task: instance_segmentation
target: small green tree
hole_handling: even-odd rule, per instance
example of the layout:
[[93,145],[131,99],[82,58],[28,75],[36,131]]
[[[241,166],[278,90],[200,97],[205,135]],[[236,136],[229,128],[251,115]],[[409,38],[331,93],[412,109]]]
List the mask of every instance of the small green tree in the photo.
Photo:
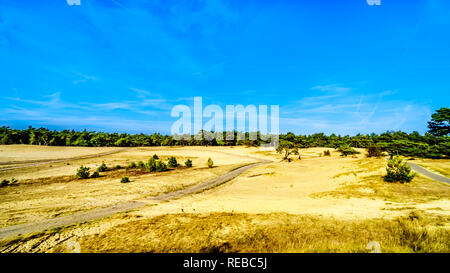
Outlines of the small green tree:
[[121,178],[120,182],[122,183],[126,183],[130,182],[129,178],[125,176]]
[[97,169],[98,172],[104,172],[108,169],[105,163],[103,161],[102,163]]
[[207,161],[207,165],[210,169],[211,168],[214,166],[214,163],[212,159],[210,158],[209,157]]
[[148,172],[152,172],[156,171],[156,165],[157,159],[156,161],[153,157],[148,160],[148,161],[145,165],[145,170],[150,171]]
[[116,164],[115,169],[117,169],[117,170],[122,168],[121,165],[117,165]]
[[416,173],[412,172],[411,173],[411,168],[408,166],[406,162],[402,160],[399,156],[396,156],[392,159],[388,160],[388,161],[386,170],[388,175],[384,176],[384,180],[388,182],[399,182],[403,183],[405,182],[409,182],[415,177]]
[[276,150],[276,152],[283,155],[283,160],[287,160],[290,154],[298,154],[298,146],[292,142],[291,141],[281,140]]
[[136,168],[136,163],[135,162],[132,162],[127,166],[129,169]]
[[158,172],[162,172],[167,171],[167,165],[163,162],[159,160],[157,162],[156,160],[155,169]]
[[159,159],[158,155],[154,154],[152,157],[153,159],[158,160]]
[[92,175],[91,174],[91,178],[96,178],[100,177],[100,175],[98,171],[94,171]]
[[193,166],[192,161],[193,160],[187,159],[185,162],[185,166],[189,168]]
[[177,167],[178,165],[177,161],[175,157],[171,156],[168,160],[168,166],[171,167]]
[[90,168],[82,165],[83,166],[80,166],[77,170],[77,171],[76,175],[78,179],[85,179],[89,178],[90,174]]

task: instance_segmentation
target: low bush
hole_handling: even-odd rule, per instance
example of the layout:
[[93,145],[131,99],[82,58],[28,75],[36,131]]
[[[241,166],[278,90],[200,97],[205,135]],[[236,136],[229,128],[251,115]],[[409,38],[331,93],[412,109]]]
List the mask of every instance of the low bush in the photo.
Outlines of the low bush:
[[163,162],[159,160],[157,160],[152,157],[153,158],[150,158],[148,162],[145,164],[144,169],[145,170],[149,172],[160,172],[167,171],[167,165]]
[[18,180],[14,178],[13,178],[10,180],[3,179],[0,184],[1,187],[8,186],[18,185]]
[[187,159],[185,162],[185,166],[190,168],[191,167],[193,166],[192,161],[193,160]]
[[209,157],[207,161],[207,165],[210,169],[211,168],[214,166],[214,163],[212,159],[210,158]]
[[127,167],[127,168],[132,169],[132,168],[136,168],[137,166],[135,162],[131,162]]
[[100,175],[98,171],[94,171],[92,175],[91,174],[91,178],[96,178],[100,177]]
[[158,155],[154,154],[152,157],[153,159],[158,160],[159,159]]
[[145,168],[145,165],[143,161],[139,161],[137,164],[137,167],[142,170],[146,169]]
[[120,165],[116,165],[115,168],[117,170],[121,169],[122,167]]
[[330,150],[325,150],[323,153],[324,156],[330,156],[331,154]]
[[157,172],[162,172],[167,171],[167,165],[163,162],[159,160],[157,161],[156,162],[155,167]]
[[102,163],[97,169],[98,172],[103,172],[107,170],[108,169],[105,163],[103,161]]
[[126,183],[130,182],[129,178],[124,176],[124,177],[121,178],[120,182],[122,183]]
[[341,154],[341,156],[345,156],[345,157],[349,155],[359,154],[359,152],[348,146],[342,146],[338,148],[338,150]]
[[171,156],[168,160],[168,167],[175,167],[179,166],[175,157]]
[[414,178],[416,174],[413,172],[411,172],[411,168],[408,166],[406,162],[402,160],[399,156],[396,156],[392,159],[388,160],[388,161],[386,170],[388,175],[384,176],[384,180],[388,182],[399,182],[403,183],[405,182],[409,182]]
[[145,165],[144,169],[150,172],[152,172],[156,171],[156,165],[157,159],[156,161],[153,157],[149,159],[147,163],[145,163]]
[[77,171],[76,175],[78,179],[85,179],[89,178],[90,174],[90,168],[82,165],[83,166],[80,166],[77,170]]

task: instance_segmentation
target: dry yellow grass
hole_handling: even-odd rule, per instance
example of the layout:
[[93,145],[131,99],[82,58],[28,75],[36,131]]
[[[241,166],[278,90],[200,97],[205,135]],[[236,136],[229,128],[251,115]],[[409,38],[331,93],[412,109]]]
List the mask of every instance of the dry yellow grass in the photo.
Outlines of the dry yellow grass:
[[446,222],[450,219],[436,218],[401,217],[393,221],[388,221],[380,219],[343,221],[330,218],[316,217],[304,215],[291,215],[282,213],[253,215],[246,214],[214,213],[205,215],[197,214],[182,214],[166,215],[150,219],[136,220],[116,226],[101,234],[87,236],[82,238],[81,245],[83,252],[236,252],[368,252],[366,246],[371,241],[377,241],[381,246],[381,250],[385,252],[450,252],[450,230],[443,228],[432,228],[428,225],[435,226]]
[[380,219],[342,220],[331,217],[322,217],[307,215],[294,215],[283,213],[259,214],[242,214],[224,213],[194,214],[188,213],[168,214],[148,219],[126,215],[113,217],[109,222],[86,224],[82,226],[48,231],[43,233],[0,243],[0,252],[70,252],[69,243],[80,243],[81,252],[206,252],[368,252],[367,243],[374,241],[380,245],[381,252],[439,252],[448,253],[450,249],[450,231],[448,227],[449,217],[435,216],[414,212],[392,220]]

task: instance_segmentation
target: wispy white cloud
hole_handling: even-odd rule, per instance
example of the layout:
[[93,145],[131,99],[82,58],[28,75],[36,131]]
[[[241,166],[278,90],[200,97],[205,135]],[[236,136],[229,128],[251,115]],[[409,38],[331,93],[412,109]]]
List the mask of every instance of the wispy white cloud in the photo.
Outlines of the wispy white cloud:
[[157,131],[160,132],[169,132],[172,121],[170,115],[170,108],[181,101],[188,100],[188,98],[166,99],[157,94],[152,94],[146,90],[133,88],[132,90],[136,92],[136,100],[91,103],[93,102],[79,102],[75,103],[69,102],[63,100],[60,92],[53,93],[48,95],[30,99],[17,97],[5,97],[4,100],[9,101],[9,105],[0,110],[0,121],[6,122],[15,121],[28,121],[42,125],[60,126],[64,128],[99,128],[103,130],[120,129],[124,131],[143,132]]
[[349,91],[352,89],[348,87],[342,87],[341,85],[337,84],[332,84],[330,85],[318,85],[311,88],[311,90],[318,90],[326,92],[340,93],[344,93]]
[[370,93],[362,92],[350,87],[332,85],[316,86],[310,89],[322,92],[316,96],[305,97],[293,103],[280,107],[280,124],[287,130],[310,133],[319,132],[347,134],[381,132],[403,128],[409,128],[419,130],[417,124],[423,124],[422,128],[426,128],[426,122],[429,117],[430,110],[428,106],[411,100],[400,101],[389,97],[397,92],[391,90],[375,93]]
[[77,109],[88,109],[88,107],[80,104],[71,103],[64,101],[61,100],[61,92],[57,92],[52,94],[43,96],[39,99],[24,99],[17,97],[3,97],[7,100],[9,100],[18,103],[25,104],[29,104],[43,107],[55,109],[61,109],[65,108],[66,109],[70,108]]
[[90,81],[97,81],[98,79],[97,77],[93,76],[86,75],[79,72],[75,72],[75,74],[81,77],[81,79],[75,80],[71,83],[76,84],[87,82]]

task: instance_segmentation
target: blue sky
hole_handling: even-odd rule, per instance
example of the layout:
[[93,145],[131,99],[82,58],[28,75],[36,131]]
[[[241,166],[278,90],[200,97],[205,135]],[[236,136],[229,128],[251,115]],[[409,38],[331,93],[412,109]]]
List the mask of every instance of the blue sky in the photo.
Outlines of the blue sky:
[[178,104],[192,105],[194,96],[203,96],[203,105],[218,104],[224,108],[228,104],[280,105],[280,131],[307,134],[318,132],[345,134],[380,132],[395,130],[427,132],[426,123],[437,108],[450,106],[450,0],[382,0],[380,6],[371,6],[364,0],[306,1],[235,1],[215,0],[193,1],[169,1],[81,0],[81,6],[69,6],[65,0],[32,1],[0,0],[0,124],[20,128],[44,126],[53,129],[83,129],[112,132],[147,133],[157,132],[168,133],[175,119],[169,115],[172,107]]

